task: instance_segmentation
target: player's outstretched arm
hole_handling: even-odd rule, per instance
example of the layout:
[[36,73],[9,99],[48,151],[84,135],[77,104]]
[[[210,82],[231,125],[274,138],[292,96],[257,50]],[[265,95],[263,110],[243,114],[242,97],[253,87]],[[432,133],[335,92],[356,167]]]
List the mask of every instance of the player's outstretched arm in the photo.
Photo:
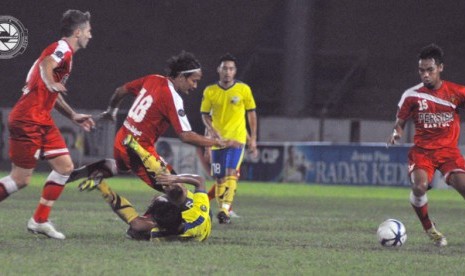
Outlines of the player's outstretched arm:
[[104,119],[114,121],[116,121],[116,114],[117,116],[119,106],[121,102],[130,92],[131,91],[127,90],[124,86],[121,86],[116,89],[111,98],[107,110],[102,113],[98,116],[99,118],[100,119]]
[[64,99],[62,95],[63,94],[59,94],[57,100],[55,104],[55,109],[61,113],[63,115],[75,123],[82,127],[85,131],[90,131],[94,126],[95,128],[95,123],[92,118],[92,115],[88,114],[84,114],[76,113],[68,104]]
[[239,148],[243,146],[244,145],[239,142],[234,140],[228,140],[216,139],[203,136],[191,131],[180,132],[179,137],[184,143],[188,143],[196,146],[209,147],[213,146],[220,147],[234,147]]
[[157,183],[161,184],[162,185],[170,185],[178,183],[183,184],[181,183],[189,184],[195,186],[197,190],[205,190],[205,179],[202,177],[198,175],[190,174],[170,175],[166,174],[160,174],[156,176]]

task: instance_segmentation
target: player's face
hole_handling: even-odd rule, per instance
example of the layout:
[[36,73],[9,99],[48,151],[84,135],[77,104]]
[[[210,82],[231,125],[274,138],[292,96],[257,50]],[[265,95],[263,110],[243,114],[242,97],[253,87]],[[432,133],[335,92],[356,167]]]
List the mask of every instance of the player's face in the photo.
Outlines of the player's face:
[[219,79],[221,83],[228,83],[233,82],[236,74],[237,68],[236,70],[235,62],[231,61],[223,61],[217,69],[219,75]]
[[89,22],[87,22],[84,24],[76,30],[76,36],[78,40],[78,44],[79,48],[86,48],[87,45],[92,37],[91,31],[91,27]]
[[419,73],[422,83],[423,81],[424,86],[430,89],[437,89],[441,82],[440,75],[443,70],[443,64],[437,65],[434,59],[420,59],[419,62]]
[[175,79],[175,86],[177,86],[178,90],[186,94],[188,94],[197,88],[199,82],[202,76],[202,71],[197,71],[199,72],[194,72],[194,73],[187,77],[183,75],[179,76]]

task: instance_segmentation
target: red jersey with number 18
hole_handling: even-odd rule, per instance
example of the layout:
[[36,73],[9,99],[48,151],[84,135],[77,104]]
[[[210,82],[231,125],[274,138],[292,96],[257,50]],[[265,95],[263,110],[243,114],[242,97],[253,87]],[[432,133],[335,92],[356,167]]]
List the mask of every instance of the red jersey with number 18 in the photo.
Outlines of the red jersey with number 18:
[[429,149],[449,148],[457,146],[460,132],[460,120],[457,107],[465,103],[465,87],[454,83],[443,80],[440,88],[436,90],[429,89],[421,83],[405,91],[398,105],[399,109],[397,115],[399,119],[406,120],[411,117],[414,121],[415,127],[414,144],[420,148]]
[[60,82],[65,85],[71,71],[73,50],[65,40],[61,40],[48,46],[41,54],[39,58],[35,61],[28,74],[26,79],[26,83],[22,90],[23,94],[14,107],[9,116],[9,122],[24,122],[48,126],[54,124],[51,115],[51,111],[54,107],[58,93],[49,91],[46,87],[41,77],[39,65],[45,57],[50,56],[59,64],[53,71],[53,77],[55,82]]
[[130,92],[137,96],[124,122],[121,131],[125,134],[118,137],[124,137],[130,133],[137,139],[140,145],[147,149],[153,148],[155,143],[158,139],[168,128],[171,125],[178,134],[184,131],[192,131],[191,127],[184,110],[183,101],[181,97],[175,90],[173,85],[169,79],[163,76],[157,75],[149,75],[127,83],[123,86]]

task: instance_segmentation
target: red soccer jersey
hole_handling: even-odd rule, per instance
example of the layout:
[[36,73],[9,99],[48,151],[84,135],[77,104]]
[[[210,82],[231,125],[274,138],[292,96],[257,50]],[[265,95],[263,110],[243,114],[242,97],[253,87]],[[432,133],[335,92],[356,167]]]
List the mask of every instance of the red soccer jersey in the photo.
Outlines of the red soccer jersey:
[[191,127],[184,110],[183,101],[179,94],[175,90],[172,83],[165,77],[158,75],[149,75],[127,83],[123,86],[130,92],[137,96],[123,124],[123,128],[134,136],[143,147],[148,148],[153,147],[157,140],[167,129],[171,125],[178,134],[184,131],[191,131]]
[[65,40],[61,40],[50,45],[43,51],[38,59],[34,63],[28,73],[25,86],[23,88],[23,94],[14,107],[10,115],[10,121],[15,121],[26,122],[41,125],[53,125],[53,121],[51,115],[51,111],[54,107],[58,94],[47,89],[40,75],[40,70],[39,65],[45,57],[50,56],[59,64],[53,71],[53,77],[56,82],[60,82],[65,85],[71,71],[73,50]]
[[460,130],[460,120],[457,108],[465,102],[465,87],[457,84],[446,81],[442,81],[441,87],[437,90],[431,90],[425,87],[422,83],[409,89],[404,92],[398,105],[399,109],[397,115],[398,118],[405,120],[411,117],[414,121],[415,127],[414,144],[419,147],[427,149],[434,149],[452,147],[457,147]]

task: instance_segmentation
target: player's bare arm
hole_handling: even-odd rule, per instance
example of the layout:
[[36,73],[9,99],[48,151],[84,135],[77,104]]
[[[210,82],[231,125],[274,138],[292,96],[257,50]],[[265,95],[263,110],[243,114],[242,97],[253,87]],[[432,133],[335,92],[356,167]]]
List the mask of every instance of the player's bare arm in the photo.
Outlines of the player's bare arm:
[[198,175],[190,174],[170,175],[166,174],[160,174],[156,176],[157,183],[164,185],[183,184],[183,183],[192,185],[196,187],[196,189],[203,190],[205,190],[205,179],[202,177]]
[[99,118],[110,120],[112,121],[116,121],[116,117],[120,103],[129,93],[129,91],[123,86],[121,86],[116,89],[111,98],[107,110],[100,114]]
[[208,114],[202,114],[202,120],[206,128],[206,132],[209,134],[205,136],[207,136],[216,139],[221,139],[221,137],[219,133],[215,130],[212,124],[212,119],[210,115]]
[[388,139],[388,140],[387,144],[390,145],[398,144],[398,142],[401,138],[403,134],[403,132],[406,122],[405,120],[398,118],[397,119],[394,126],[393,131]]
[[75,123],[81,126],[85,131],[90,131],[94,126],[95,128],[95,123],[92,118],[92,116],[93,115],[76,113],[66,102],[61,94],[59,94],[57,100],[55,104],[55,109]]
[[40,70],[40,75],[48,90],[52,92],[62,93],[66,94],[67,90],[63,84],[55,81],[53,75],[53,71],[58,65],[58,63],[50,56],[46,56],[42,61],[39,66]]
[[215,139],[203,136],[191,131],[180,132],[179,137],[182,141],[182,142],[191,144],[196,146],[209,147],[213,146],[220,147],[234,147],[239,148],[243,146],[241,145],[244,145],[237,141],[233,140],[229,140]]
[[256,142],[257,138],[257,120],[256,111],[254,110],[252,111],[248,111],[247,113],[247,117],[249,125],[251,132],[250,137],[248,137],[247,142],[248,149],[250,154],[252,154],[252,156],[256,157],[258,153],[257,150],[257,146]]

